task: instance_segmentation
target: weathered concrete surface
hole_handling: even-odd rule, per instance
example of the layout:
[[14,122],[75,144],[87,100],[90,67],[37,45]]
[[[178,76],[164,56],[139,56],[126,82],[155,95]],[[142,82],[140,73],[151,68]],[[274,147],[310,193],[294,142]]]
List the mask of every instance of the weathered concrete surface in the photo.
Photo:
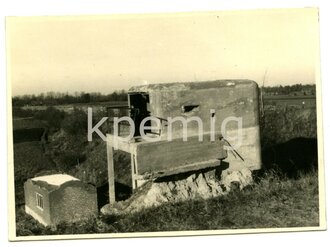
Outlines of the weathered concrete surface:
[[163,141],[151,143],[146,142],[138,144],[136,148],[137,169],[137,173],[142,175],[146,173],[151,173],[164,172],[174,170],[189,164],[216,159],[223,159],[230,164],[230,170],[238,170],[242,168],[247,167],[252,170],[256,170],[261,168],[261,155],[259,129],[258,125],[250,128],[244,128],[240,130],[232,130],[228,131],[228,136],[238,136],[239,131],[241,134],[241,142],[238,148],[234,147],[240,143],[237,141],[230,141],[231,144],[243,159],[243,160],[231,151],[227,151],[223,148],[231,148],[223,141],[217,140],[213,142],[210,141],[210,135],[204,135],[203,142],[199,142],[197,136],[189,137],[187,142],[185,142],[181,139],[176,139],[170,142],[166,141]]
[[101,213],[106,214],[122,214],[138,212],[143,209],[171,202],[179,202],[194,199],[206,199],[224,195],[230,192],[233,183],[241,189],[252,183],[252,175],[250,169],[245,168],[238,171],[226,171],[221,173],[216,169],[210,170],[212,171],[194,173],[183,177],[183,175],[168,177],[166,181],[162,180],[153,182],[148,182],[138,189],[134,195],[129,200],[116,203],[112,205],[106,205],[101,209]]
[[[217,137],[221,134],[225,136],[237,136],[242,133],[242,139],[239,147],[235,149],[243,159],[229,153],[227,160],[232,170],[238,170],[242,167],[248,167],[253,170],[261,169],[261,156],[259,122],[259,106],[258,87],[255,82],[248,80],[220,80],[207,82],[159,84],[145,85],[131,88],[129,92],[143,92],[149,95],[149,106],[150,116],[162,119],[162,124],[159,130],[154,132],[161,133],[161,140],[156,142],[120,143],[119,148],[127,152],[134,153],[136,160],[137,174],[156,173],[169,171],[191,164],[209,160],[226,158],[222,151],[224,144],[218,141],[210,142],[211,122],[215,122],[214,131]],[[183,122],[175,121],[170,124],[165,119],[176,117],[187,119],[191,117],[198,117],[202,120],[203,142],[198,141],[199,126],[197,121],[190,121],[187,125],[188,142],[183,142]],[[235,121],[227,121],[225,129],[221,129],[222,123],[229,117],[235,117],[243,119],[241,128]],[[173,141],[168,142],[168,128],[171,124]],[[184,107],[188,107],[191,111],[185,113]],[[151,124],[155,127],[156,123],[152,120]],[[214,109],[214,115],[209,111]],[[236,147],[237,143],[230,143]]]
[[[203,122],[203,128],[204,132],[209,132],[211,124],[211,116],[210,109],[215,109],[216,125],[216,131],[219,131],[220,126],[226,117],[231,116],[243,118],[243,127],[259,126],[259,106],[258,87],[255,82],[247,80],[220,80],[218,81],[202,82],[182,83],[156,84],[139,86],[131,88],[129,92],[145,92],[149,94],[150,103],[149,106],[150,115],[163,119],[178,117],[178,116],[187,117],[197,116],[201,118]],[[173,123],[172,127],[173,137],[182,137],[182,126],[179,121]],[[198,128],[196,122],[191,122],[188,126],[188,135],[196,135]],[[193,111],[188,114],[182,111],[182,107],[191,105],[198,106],[197,110]],[[165,121],[161,131],[162,135],[167,135],[167,127]],[[228,129],[234,129],[238,127],[234,123],[228,123]]]
[[241,141],[240,146],[238,140],[229,141],[234,148],[237,144],[239,147],[235,149],[244,160],[242,160],[230,150],[227,151],[227,156],[225,161],[229,163],[229,170],[238,170],[243,169],[246,167],[252,170],[256,170],[261,169],[262,162],[261,157],[260,134],[259,130],[259,126],[252,126],[254,127],[244,128],[240,130],[230,130],[226,132],[230,136],[238,136],[238,132],[241,132]]
[[[96,188],[91,185],[83,183],[79,180],[70,176],[61,174],[56,174],[27,180],[24,185],[25,207],[26,212],[32,216],[42,224],[46,226],[51,225],[56,225],[62,222],[72,222],[91,217],[96,217],[98,213],[97,204],[97,197]],[[38,206],[36,197],[37,193],[42,199],[42,207]],[[72,178],[72,180],[68,180],[67,176]],[[64,176],[64,179],[60,179],[61,176]],[[56,177],[53,180],[52,177]]]
[[[203,141],[199,141],[197,136],[188,137],[187,141],[183,141],[181,138],[170,141],[163,141],[151,143],[146,142],[140,145],[137,145],[136,155],[137,165],[137,173],[142,175],[146,173],[151,173],[164,172],[174,170],[189,164],[196,164],[203,161],[222,159],[226,158],[227,154],[222,147],[226,144],[222,141],[217,140],[212,142],[209,135],[204,135]],[[221,163],[218,160],[218,165]]]

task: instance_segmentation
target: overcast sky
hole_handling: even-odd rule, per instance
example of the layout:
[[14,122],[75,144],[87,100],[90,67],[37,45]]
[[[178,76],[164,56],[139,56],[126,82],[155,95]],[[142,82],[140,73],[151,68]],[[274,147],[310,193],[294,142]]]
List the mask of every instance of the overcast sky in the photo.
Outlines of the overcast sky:
[[11,17],[6,20],[8,74],[12,87],[13,95],[34,94],[51,91],[72,93],[77,91],[110,93],[114,90],[127,89],[131,86],[146,83],[201,81],[221,79],[251,79],[261,84],[265,75],[265,85],[304,83],[314,83],[319,61],[318,16],[316,9],[293,9],[289,10],[246,11],[150,15],[131,15],[56,17]]

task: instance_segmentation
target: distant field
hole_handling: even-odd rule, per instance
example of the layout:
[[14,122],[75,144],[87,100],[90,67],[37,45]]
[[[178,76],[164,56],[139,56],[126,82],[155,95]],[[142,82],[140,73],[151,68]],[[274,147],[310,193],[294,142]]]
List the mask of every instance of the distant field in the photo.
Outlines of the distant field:
[[[274,105],[274,106],[278,105],[299,106],[314,107],[316,104],[316,96],[290,96],[280,95],[278,96],[264,96],[263,99],[265,105]],[[127,106],[129,102],[125,101],[107,101],[109,102],[104,102],[82,103],[69,104],[61,105],[54,105],[53,107],[57,108],[58,110],[62,110],[66,112],[71,112],[75,108],[83,109],[87,111],[87,107],[91,107],[95,110],[99,110],[104,109],[107,107],[120,106]],[[22,109],[25,110],[33,110],[37,111],[44,110],[50,106],[44,105],[39,106],[23,106]]]
[[[82,103],[69,104],[61,105],[56,105],[52,106],[59,110],[61,110],[65,112],[72,112],[74,108],[76,108],[81,109],[87,111],[87,107],[91,107],[96,111],[105,109],[108,106],[118,106],[127,105],[127,102],[125,101],[110,101],[108,102],[102,102]],[[45,110],[50,106],[46,105],[41,105],[39,106],[23,106],[22,109],[27,110],[34,110],[36,111]]]
[[274,106],[279,105],[294,106],[311,107],[315,107],[316,103],[316,97],[314,96],[266,96],[263,98],[265,106],[266,105],[272,105]]

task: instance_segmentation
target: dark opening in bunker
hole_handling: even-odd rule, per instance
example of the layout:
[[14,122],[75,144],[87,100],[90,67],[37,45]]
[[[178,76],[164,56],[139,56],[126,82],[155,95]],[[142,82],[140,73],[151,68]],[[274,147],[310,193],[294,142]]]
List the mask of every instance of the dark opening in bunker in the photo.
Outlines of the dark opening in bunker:
[[[149,100],[149,94],[148,94],[144,92],[135,92],[133,93],[129,93],[129,100],[130,116],[134,122],[135,126],[134,136],[141,136],[140,130],[140,125],[144,118],[149,117],[150,115],[150,111],[148,110]],[[145,122],[144,126],[151,126],[151,124],[150,120],[146,122]],[[149,130],[145,130],[146,133]]]
[[199,105],[183,105],[182,108],[183,113],[187,113],[194,112],[199,110]]

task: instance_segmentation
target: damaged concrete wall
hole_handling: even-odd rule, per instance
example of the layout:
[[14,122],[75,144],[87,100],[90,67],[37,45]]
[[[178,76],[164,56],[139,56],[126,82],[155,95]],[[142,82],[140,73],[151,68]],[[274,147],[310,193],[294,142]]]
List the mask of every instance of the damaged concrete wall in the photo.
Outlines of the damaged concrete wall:
[[[185,118],[195,116],[200,117],[203,122],[203,128],[204,132],[209,132],[211,118],[210,109],[214,109],[217,124],[222,123],[227,116],[243,117],[243,128],[259,125],[258,112],[258,87],[255,82],[247,80],[226,80],[224,81],[203,82],[195,83],[183,83],[161,84],[149,85],[131,88],[129,92],[137,91],[149,93],[150,105],[150,115],[162,119],[166,119],[169,117],[173,117],[181,116]],[[182,137],[182,126],[179,122],[173,124],[174,137]],[[197,128],[196,122],[188,125],[188,132],[192,135],[196,134]],[[197,106],[193,109],[186,113],[182,111],[182,106]],[[229,123],[228,128],[233,130],[237,127],[233,123]],[[167,128],[163,125],[162,134],[166,135]]]
[[[98,213],[97,202],[97,195],[96,188],[91,185],[85,184],[78,180],[76,181],[69,181],[57,186],[58,185],[53,185],[43,181],[34,181],[31,178],[24,183],[25,201],[25,209],[27,214],[29,214],[42,224],[46,226],[52,225],[56,225],[62,222],[72,222],[83,219],[83,218],[96,217]],[[40,206],[38,206],[37,198],[37,194],[41,197],[42,202]]]
[[205,135],[203,138],[203,142],[200,142],[196,136],[189,136],[186,142],[181,138],[177,138],[170,142],[166,140],[158,142],[141,143],[141,145],[137,145],[136,156],[138,167],[138,174],[165,172],[168,174],[172,171],[177,170],[178,173],[180,166],[182,170],[190,164],[195,164],[185,170],[192,170],[195,168],[202,168],[201,162],[208,161],[205,165],[207,167],[216,166],[220,165],[220,160],[227,157],[227,153],[222,147],[226,144],[221,140],[211,141],[209,135]]
[[97,195],[96,188],[89,184],[85,184],[80,181],[73,181],[67,183],[63,185],[57,190],[51,193],[50,197],[51,205],[51,216],[52,224],[56,225],[62,222],[74,222],[79,220],[91,218],[96,217],[98,213],[97,202]]
[[[191,83],[179,83],[147,85],[130,88],[130,92],[144,92],[149,94],[149,107],[150,115],[162,119],[161,135],[165,140],[168,135],[168,123],[164,120],[169,118],[182,117],[185,119],[196,116],[202,120],[205,137],[211,130],[211,126],[212,116],[215,117],[215,131],[217,135],[224,134],[227,136],[236,136],[241,134],[242,140],[242,145],[236,150],[244,161],[233,152],[229,152],[227,160],[230,165],[230,169],[239,170],[242,166],[247,167],[252,170],[261,168],[260,140],[259,121],[259,96],[258,87],[255,82],[248,80],[223,80],[218,81]],[[202,160],[209,160],[214,159],[222,146],[215,147],[219,143],[211,143],[209,138],[205,138],[203,142],[198,144],[193,138],[184,143],[180,143],[176,140],[182,139],[183,132],[182,129],[183,125],[181,121],[176,121],[171,124],[173,140],[171,144],[167,145],[163,143],[144,144],[138,145],[137,159],[139,164],[137,172],[142,173],[148,171],[153,167],[157,170],[166,166],[171,170],[171,166],[183,165],[195,159],[197,163]],[[192,121],[187,124],[187,129],[188,137],[192,137],[197,135],[199,126],[196,121]],[[221,134],[221,124],[229,117],[236,117],[242,119],[242,128],[238,127],[237,122],[233,121],[229,121],[226,126],[226,132]],[[209,111],[214,109],[214,115]],[[230,144],[235,146],[235,142]],[[155,122],[152,123],[155,128]]]
[[[31,179],[28,179],[24,184],[25,207],[25,209],[26,213],[32,216],[43,225],[50,225],[51,223],[50,203],[49,200],[49,191],[41,186],[36,185]],[[36,202],[37,198],[36,197],[37,193],[41,195],[43,198],[43,208],[38,207]]]

